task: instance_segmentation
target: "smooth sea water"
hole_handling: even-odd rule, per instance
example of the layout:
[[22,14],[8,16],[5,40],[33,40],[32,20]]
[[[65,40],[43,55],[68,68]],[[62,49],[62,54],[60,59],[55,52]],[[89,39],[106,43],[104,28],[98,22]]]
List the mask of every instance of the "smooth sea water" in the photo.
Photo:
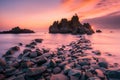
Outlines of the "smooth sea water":
[[[16,46],[19,44],[17,43],[21,43],[25,44],[22,46],[24,46],[29,43],[33,40],[37,38],[39,38],[43,39],[43,42],[42,43],[37,45],[39,48],[45,47],[46,48],[50,48],[51,50],[55,50],[56,48],[61,46],[62,45],[66,45],[73,41],[75,41],[79,39],[78,35],[64,34],[50,34],[47,32],[36,32],[38,33],[30,34],[0,34],[0,56],[1,56],[10,48],[14,46]],[[96,33],[92,35],[85,35],[85,37],[91,40],[93,49],[96,50],[100,50],[104,55],[102,56],[108,60],[108,61],[120,63],[120,29],[104,29],[102,33]],[[106,56],[106,54],[104,53],[109,53],[113,55],[114,56]]]

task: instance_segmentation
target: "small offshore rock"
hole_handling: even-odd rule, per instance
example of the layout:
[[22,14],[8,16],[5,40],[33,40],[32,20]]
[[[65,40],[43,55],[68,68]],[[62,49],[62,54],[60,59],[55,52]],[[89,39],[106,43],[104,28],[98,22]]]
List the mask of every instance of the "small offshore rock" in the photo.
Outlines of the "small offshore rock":
[[101,33],[103,31],[99,30],[96,30],[96,33]]
[[35,39],[36,42],[41,43],[43,40],[44,39]]
[[19,47],[20,46],[24,45],[22,43],[18,43]]
[[98,50],[94,51],[91,52],[97,55],[101,55],[101,52]]

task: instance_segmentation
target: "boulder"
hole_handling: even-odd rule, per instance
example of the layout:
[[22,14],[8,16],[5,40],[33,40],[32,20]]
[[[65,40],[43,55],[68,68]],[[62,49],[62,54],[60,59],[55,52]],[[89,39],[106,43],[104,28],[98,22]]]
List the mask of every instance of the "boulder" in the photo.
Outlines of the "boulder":
[[102,70],[98,69],[94,70],[97,72],[97,76],[101,79],[104,80],[105,78],[105,76]]
[[21,47],[15,46],[10,49],[14,51],[19,51],[21,49],[19,48]]
[[51,80],[69,80],[68,77],[63,74],[55,74],[57,75],[52,75],[50,79]]
[[53,69],[53,73],[56,74],[60,73],[62,71],[60,67],[56,67]]
[[96,77],[91,77],[87,80],[102,80],[100,78]]
[[41,65],[47,62],[47,58],[42,56],[38,56],[40,57],[36,57],[35,59],[32,59],[33,62],[40,66]]
[[32,58],[38,57],[37,56],[37,52],[34,51],[32,52],[28,55]]
[[99,66],[104,68],[108,68],[108,63],[106,62],[99,62],[98,64]]
[[115,79],[116,79],[120,80],[120,70],[107,70],[105,73],[108,79],[108,80],[112,79],[110,80]]
[[16,71],[16,69],[12,67],[9,68],[5,70],[5,76],[7,77],[11,77],[9,76],[15,75]]
[[30,52],[33,52],[29,49],[24,49],[23,52],[23,54]]
[[68,76],[74,76],[80,78],[82,76],[82,72],[79,70],[74,69],[70,69],[68,73]]
[[45,66],[40,66],[42,67],[33,68],[29,68],[27,72],[26,71],[26,76],[36,76],[41,74],[47,70],[47,67]]
[[0,74],[0,80],[5,80],[5,75],[4,74]]
[[20,63],[20,67],[23,68],[28,68],[33,66],[35,64],[33,62],[29,61],[21,61]]
[[0,59],[0,66],[6,66],[6,62],[2,59]]

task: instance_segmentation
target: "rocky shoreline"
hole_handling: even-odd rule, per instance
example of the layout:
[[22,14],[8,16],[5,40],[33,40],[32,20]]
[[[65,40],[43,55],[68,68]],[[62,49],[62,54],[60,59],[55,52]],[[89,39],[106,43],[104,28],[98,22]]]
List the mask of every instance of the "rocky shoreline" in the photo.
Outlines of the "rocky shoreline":
[[[29,44],[25,44],[25,49],[20,53],[18,57],[14,57],[13,55],[17,53],[14,53],[20,50],[20,46],[23,46],[22,42],[18,44],[18,46],[11,47],[3,56],[4,57],[0,59],[0,80],[120,80],[120,69],[118,66],[120,65],[117,63],[111,64],[101,57],[102,53],[98,50],[94,50],[91,46],[91,41],[87,39],[83,36],[79,36],[79,40],[71,42],[71,43],[67,45],[63,45],[59,47],[54,51],[49,50],[51,49],[43,48],[37,48],[36,45],[42,43],[43,39],[39,39],[31,40],[33,41]],[[108,55],[111,56],[111,54]]]

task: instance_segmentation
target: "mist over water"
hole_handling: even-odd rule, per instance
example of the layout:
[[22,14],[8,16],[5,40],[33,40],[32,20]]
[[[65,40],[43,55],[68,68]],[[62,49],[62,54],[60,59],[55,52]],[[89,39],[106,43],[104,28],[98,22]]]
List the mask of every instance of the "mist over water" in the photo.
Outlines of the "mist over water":
[[[24,46],[29,43],[33,40],[37,38],[45,39],[43,40],[44,41],[36,46],[39,48],[48,48],[52,50],[55,50],[56,48],[61,46],[62,45],[68,45],[70,42],[75,41],[79,39],[78,35],[64,34],[50,34],[47,32],[38,32],[34,34],[0,34],[1,39],[0,40],[0,56],[1,56],[10,48],[14,46],[17,46],[19,42],[20,43],[21,43],[25,44],[22,46]],[[85,35],[85,37],[91,40],[93,49],[95,50],[99,50],[104,54],[103,57],[107,59],[109,61],[115,62],[119,63],[120,61],[119,56],[120,58],[120,37],[119,32],[120,34],[120,29],[110,29],[106,28],[108,29],[101,28],[102,32],[103,33],[96,33],[92,35]],[[114,56],[106,56],[106,53],[109,53],[113,55]],[[21,51],[25,48],[21,47]],[[17,55],[20,53],[21,53],[20,51]]]

